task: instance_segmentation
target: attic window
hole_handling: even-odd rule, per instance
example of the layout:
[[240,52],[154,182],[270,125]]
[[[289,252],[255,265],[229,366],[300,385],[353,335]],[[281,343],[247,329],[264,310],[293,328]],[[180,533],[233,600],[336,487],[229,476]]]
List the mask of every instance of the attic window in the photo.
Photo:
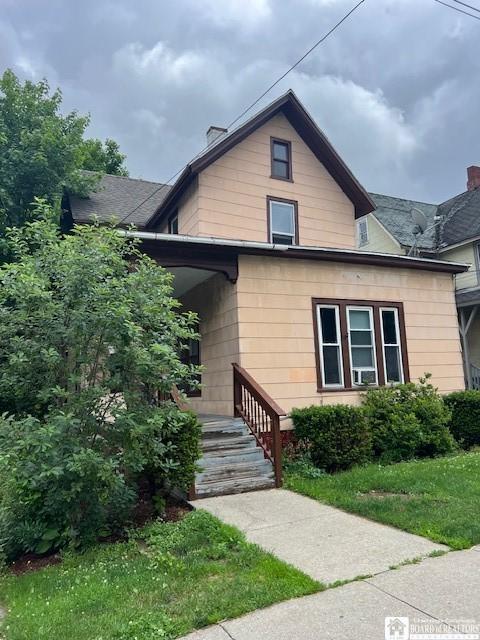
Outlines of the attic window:
[[368,231],[368,223],[366,217],[357,222],[357,232],[358,246],[363,246],[369,242]]
[[291,142],[274,138],[271,138],[271,177],[273,178],[292,181]]

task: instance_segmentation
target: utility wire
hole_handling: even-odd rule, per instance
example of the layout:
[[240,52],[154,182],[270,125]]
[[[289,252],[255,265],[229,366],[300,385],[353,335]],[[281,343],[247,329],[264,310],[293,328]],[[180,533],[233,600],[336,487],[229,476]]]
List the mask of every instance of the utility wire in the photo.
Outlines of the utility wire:
[[[478,20],[480,20],[480,16],[477,16],[470,13],[458,7],[453,6],[441,0],[433,0],[437,3],[468,16]],[[456,0],[451,0],[454,1],[458,1]],[[460,3],[463,4],[465,3]]]
[[466,3],[461,0],[453,0],[453,1],[470,9],[480,13],[480,9],[476,7]]
[[[227,129],[229,129],[251,110],[255,106],[276,86],[293,70],[304,60],[355,12],[366,0],[360,0],[323,36],[309,49],[285,72],[276,80],[253,102],[236,118],[228,125]],[[121,225],[134,213],[149,200],[163,189],[170,186],[169,183],[178,177],[190,162],[194,160],[204,152],[208,147],[208,145],[202,149],[185,165],[166,181],[166,183],[162,184],[119,221],[116,226]]]

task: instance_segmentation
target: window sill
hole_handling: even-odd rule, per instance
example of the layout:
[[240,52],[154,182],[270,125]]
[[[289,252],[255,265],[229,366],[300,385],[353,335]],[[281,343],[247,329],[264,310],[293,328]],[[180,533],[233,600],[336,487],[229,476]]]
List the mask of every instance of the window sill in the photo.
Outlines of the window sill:
[[363,392],[372,389],[377,389],[381,388],[381,385],[370,385],[362,387],[358,386],[351,387],[333,388],[335,387],[329,388],[330,387],[317,388],[317,393],[321,393],[323,394],[328,393],[351,392]]
[[294,183],[293,182],[295,181],[291,178],[285,178],[280,176],[276,176],[272,174],[270,176],[271,179],[280,180],[286,182]]

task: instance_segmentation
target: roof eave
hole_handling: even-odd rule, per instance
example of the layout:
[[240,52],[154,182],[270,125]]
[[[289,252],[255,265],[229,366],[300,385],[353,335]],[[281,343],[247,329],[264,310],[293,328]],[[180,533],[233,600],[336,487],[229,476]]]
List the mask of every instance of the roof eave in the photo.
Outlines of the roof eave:
[[238,254],[257,255],[337,262],[424,270],[437,272],[460,273],[467,271],[470,266],[466,264],[444,261],[427,258],[417,258],[393,254],[371,253],[355,250],[299,246],[277,245],[266,243],[243,241],[237,241],[220,238],[211,238],[165,234],[145,231],[133,232],[123,231],[126,235],[131,235],[149,243],[168,244],[176,244],[184,250],[202,248],[210,253],[215,251],[232,252]]

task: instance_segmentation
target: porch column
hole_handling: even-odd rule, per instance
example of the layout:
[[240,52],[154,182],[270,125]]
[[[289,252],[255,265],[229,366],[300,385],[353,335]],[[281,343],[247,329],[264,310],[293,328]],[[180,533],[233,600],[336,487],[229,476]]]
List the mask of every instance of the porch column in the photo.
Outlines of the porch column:
[[472,390],[472,382],[471,367],[468,343],[468,332],[470,328],[477,311],[478,306],[474,306],[467,317],[465,308],[460,308],[460,332],[462,340],[464,359],[465,376],[467,383],[467,388]]

